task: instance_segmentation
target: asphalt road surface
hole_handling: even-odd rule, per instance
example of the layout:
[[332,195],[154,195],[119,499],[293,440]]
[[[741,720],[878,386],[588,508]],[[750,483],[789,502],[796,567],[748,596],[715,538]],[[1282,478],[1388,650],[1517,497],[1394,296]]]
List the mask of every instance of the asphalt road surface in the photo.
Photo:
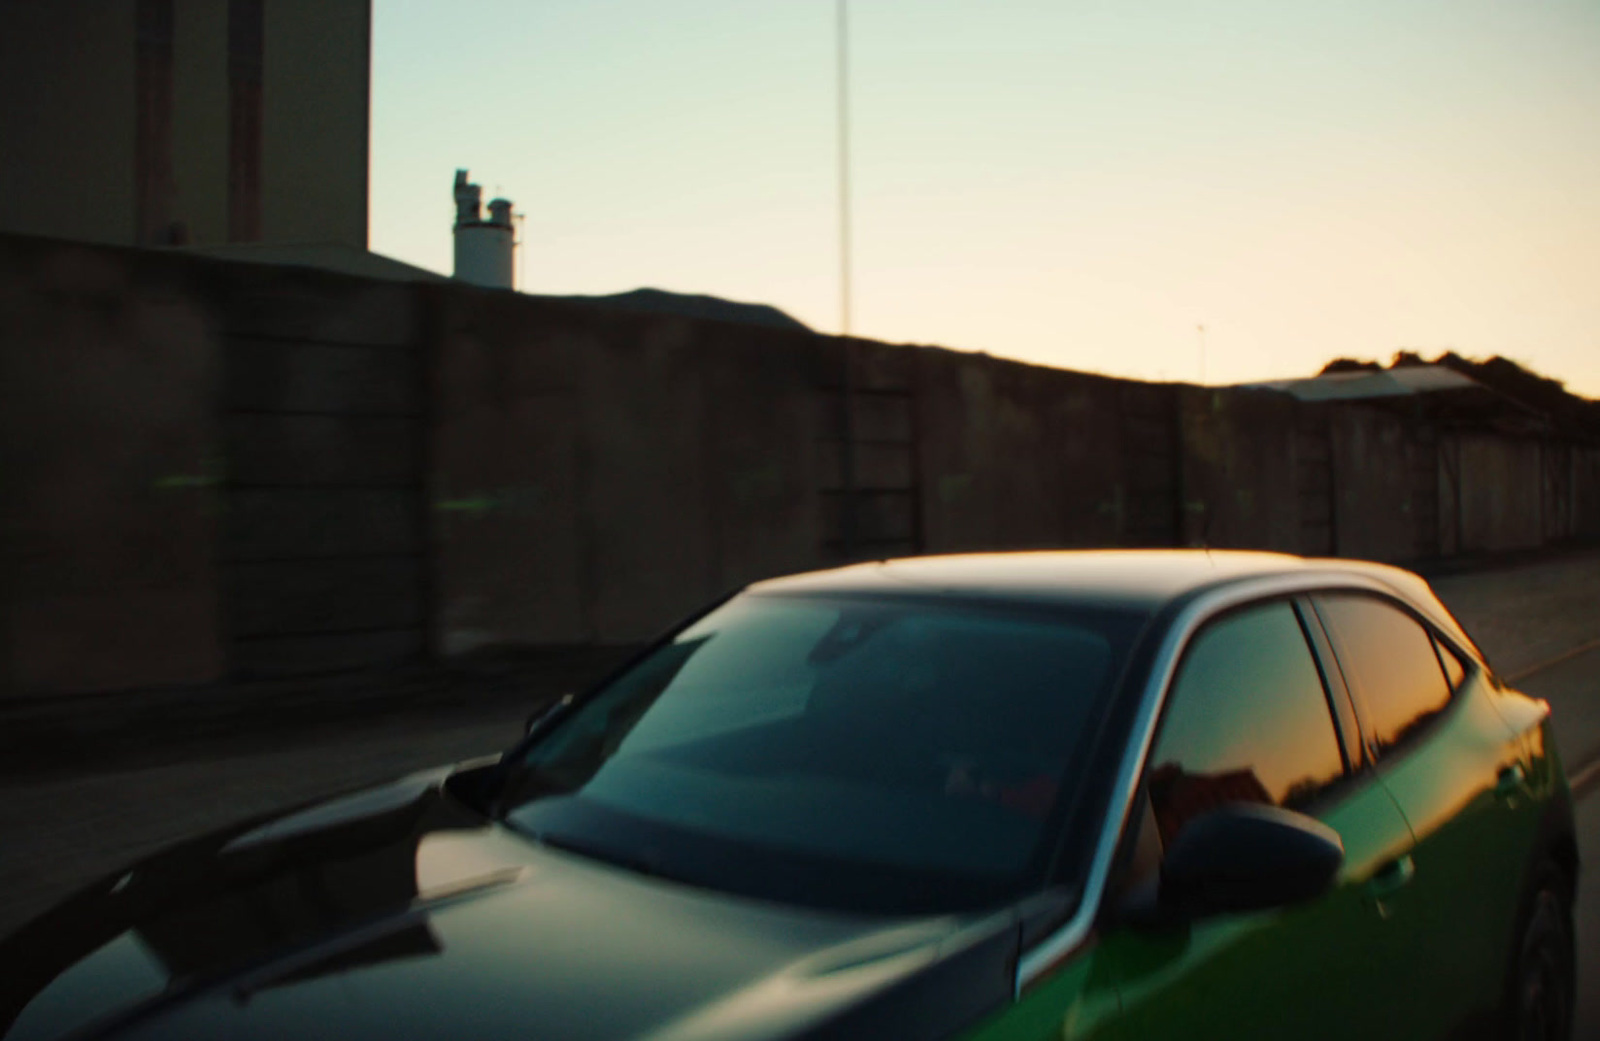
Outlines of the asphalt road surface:
[[[517,738],[523,713],[501,706],[488,713],[466,709],[455,717],[395,718],[286,741],[281,748],[263,750],[260,740],[153,767],[88,769],[78,774],[0,782],[0,936],[81,885],[180,838],[250,815],[378,781],[394,775],[501,749]],[[1581,854],[1586,865],[1579,894],[1579,1017],[1574,1039],[1600,1039],[1600,796],[1600,729],[1600,553],[1498,571],[1455,576],[1435,582],[1436,588],[1486,650],[1499,671],[1529,693],[1549,700],[1556,715],[1558,743],[1570,775],[1580,783],[1579,821]]]

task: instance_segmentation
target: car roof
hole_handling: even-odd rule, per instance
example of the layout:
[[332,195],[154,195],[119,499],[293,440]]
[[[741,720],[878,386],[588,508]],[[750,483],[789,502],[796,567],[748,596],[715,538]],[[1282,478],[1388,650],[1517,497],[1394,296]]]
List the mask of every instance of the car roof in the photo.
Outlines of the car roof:
[[763,581],[751,587],[756,592],[920,595],[1076,605],[1110,605],[1154,609],[1189,592],[1225,580],[1304,569],[1304,558],[1272,553],[1190,550],[1098,550],[1094,551],[1033,551],[930,556],[873,561]]
[[1190,549],[1031,551],[916,557],[875,561],[767,580],[748,587],[756,593],[927,596],[1080,607],[1120,608],[1150,612],[1203,589],[1266,576],[1317,573],[1336,586],[1340,578],[1376,580],[1469,646],[1471,642],[1419,576],[1395,567],[1363,561],[1304,557],[1272,552]]

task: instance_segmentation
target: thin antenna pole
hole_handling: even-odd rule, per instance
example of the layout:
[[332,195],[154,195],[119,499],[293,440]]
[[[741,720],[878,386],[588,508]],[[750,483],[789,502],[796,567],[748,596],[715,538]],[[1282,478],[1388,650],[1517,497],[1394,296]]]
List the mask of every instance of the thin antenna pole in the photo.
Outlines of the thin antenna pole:
[[1199,351],[1199,384],[1204,385],[1206,381],[1206,332],[1205,325],[1196,325]]
[[854,559],[857,551],[857,509],[854,418],[855,378],[850,339],[852,328],[850,205],[848,0],[836,0],[838,175],[839,184],[840,344],[841,376],[839,422],[841,477],[840,537],[842,554],[846,560]]
[[525,214],[519,213],[513,213],[514,236],[513,241],[513,289],[520,292],[520,281],[522,273],[522,262],[523,228],[525,220]]
[[852,325],[851,270],[850,144],[849,123],[849,82],[848,19],[847,0],[836,0],[837,62],[839,219],[841,335],[850,336]]

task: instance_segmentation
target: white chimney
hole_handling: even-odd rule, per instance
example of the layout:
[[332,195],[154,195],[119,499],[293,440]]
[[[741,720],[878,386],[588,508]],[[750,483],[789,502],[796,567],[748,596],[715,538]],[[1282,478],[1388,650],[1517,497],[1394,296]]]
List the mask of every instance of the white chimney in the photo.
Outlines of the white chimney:
[[457,213],[454,228],[454,278],[468,283],[493,288],[514,288],[514,253],[516,244],[511,202],[503,197],[489,202],[489,220],[483,220],[481,214],[481,186],[468,182],[468,170],[457,169],[454,190]]

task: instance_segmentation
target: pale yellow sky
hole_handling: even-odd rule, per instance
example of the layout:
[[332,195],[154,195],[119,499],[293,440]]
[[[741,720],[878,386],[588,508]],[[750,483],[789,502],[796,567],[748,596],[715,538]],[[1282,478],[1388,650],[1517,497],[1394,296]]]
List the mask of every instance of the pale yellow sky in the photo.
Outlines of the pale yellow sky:
[[[1340,3],[1000,0],[852,0],[855,332],[893,342],[935,343],[1076,369],[1147,378],[1197,379],[1204,323],[1208,383],[1309,374],[1337,354],[1386,359],[1398,348],[1512,357],[1600,397],[1600,5],[1589,0],[1346,0]],[[450,270],[451,176],[458,165],[526,213],[521,287],[531,292],[596,293],[651,286],[775,304],[823,332],[839,328],[833,0],[474,0],[445,5],[417,0],[375,0],[371,247],[439,271]]]

